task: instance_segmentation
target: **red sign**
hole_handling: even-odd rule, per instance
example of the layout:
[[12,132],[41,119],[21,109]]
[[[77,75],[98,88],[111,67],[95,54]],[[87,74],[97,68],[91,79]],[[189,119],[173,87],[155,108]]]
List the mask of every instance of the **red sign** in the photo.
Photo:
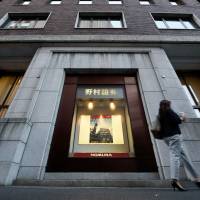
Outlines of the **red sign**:
[[101,153],[97,152],[87,153],[77,153],[79,152],[75,153],[74,152],[73,157],[86,158],[90,157],[91,158],[128,158],[130,157],[128,153]]

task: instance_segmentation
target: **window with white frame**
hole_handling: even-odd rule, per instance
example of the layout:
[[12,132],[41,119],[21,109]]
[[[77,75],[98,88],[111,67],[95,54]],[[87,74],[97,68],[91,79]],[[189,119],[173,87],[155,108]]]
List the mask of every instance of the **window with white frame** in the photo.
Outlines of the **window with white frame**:
[[121,5],[122,4],[122,0],[108,0],[108,4],[119,5]]
[[49,3],[52,5],[60,5],[62,2],[62,0],[51,0]]
[[28,29],[33,28],[35,29],[40,28],[44,28],[45,25],[48,17],[49,15],[49,13],[9,13],[7,14],[1,19],[3,20],[0,20],[2,23],[0,24],[0,28],[7,29]]
[[153,4],[153,1],[149,0],[139,0],[140,5],[149,5]]
[[79,4],[84,4],[82,5],[86,4],[84,5],[91,4],[94,2],[91,0],[79,0]]
[[31,0],[23,0],[19,2],[21,6],[22,5],[29,5],[31,2]]
[[79,17],[78,21],[77,28],[125,28],[125,26],[123,18],[122,13],[79,13]]
[[156,25],[158,29],[196,29],[197,27],[197,26],[193,20],[192,17],[187,18],[183,17],[154,17],[154,20]]

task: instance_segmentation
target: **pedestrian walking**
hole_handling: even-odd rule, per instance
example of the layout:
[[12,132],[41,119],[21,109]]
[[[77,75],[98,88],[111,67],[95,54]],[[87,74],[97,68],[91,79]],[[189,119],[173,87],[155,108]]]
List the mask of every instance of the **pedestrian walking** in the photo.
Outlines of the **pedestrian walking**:
[[[200,177],[193,165],[191,160],[184,150],[183,145],[181,131],[179,125],[180,124],[184,121],[185,121],[185,117],[184,113],[180,113],[180,115],[179,115],[171,109],[171,102],[167,100],[161,100],[159,110],[157,118],[159,125],[155,131],[155,134],[158,134],[160,139],[162,138],[169,148],[170,164],[171,184],[175,192],[176,187],[179,191],[186,191],[186,190],[181,184],[179,181],[180,166],[181,162],[183,163],[185,170],[186,170],[190,173],[193,178],[193,180],[199,188],[200,186]],[[151,131],[154,133],[154,130]]]

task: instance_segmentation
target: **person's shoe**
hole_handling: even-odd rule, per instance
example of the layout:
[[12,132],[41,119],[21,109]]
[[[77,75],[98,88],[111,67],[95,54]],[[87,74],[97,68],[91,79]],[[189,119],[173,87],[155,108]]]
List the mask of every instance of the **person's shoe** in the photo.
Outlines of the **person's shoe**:
[[200,187],[200,177],[199,177],[195,179],[194,182],[196,185],[196,186]]
[[200,187],[200,182],[198,181],[194,183],[199,187]]
[[176,187],[179,191],[187,191],[180,183],[178,180],[174,179],[171,181],[171,184],[175,192]]

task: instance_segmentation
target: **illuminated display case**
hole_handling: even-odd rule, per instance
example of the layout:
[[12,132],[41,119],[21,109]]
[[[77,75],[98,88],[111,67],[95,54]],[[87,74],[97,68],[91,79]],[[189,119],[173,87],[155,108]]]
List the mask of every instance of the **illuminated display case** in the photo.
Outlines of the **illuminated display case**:
[[123,86],[115,86],[115,87],[107,85],[103,86],[89,86],[79,86],[77,90],[76,99],[76,103],[75,107],[71,134],[69,156],[72,157],[133,157],[134,155],[133,143],[132,134],[130,126],[130,120],[128,112],[124,90]]
[[157,168],[150,138],[138,87],[135,76],[107,75],[85,75],[74,75],[66,76],[61,99],[53,136],[46,171],[51,172],[137,172],[157,171]]

